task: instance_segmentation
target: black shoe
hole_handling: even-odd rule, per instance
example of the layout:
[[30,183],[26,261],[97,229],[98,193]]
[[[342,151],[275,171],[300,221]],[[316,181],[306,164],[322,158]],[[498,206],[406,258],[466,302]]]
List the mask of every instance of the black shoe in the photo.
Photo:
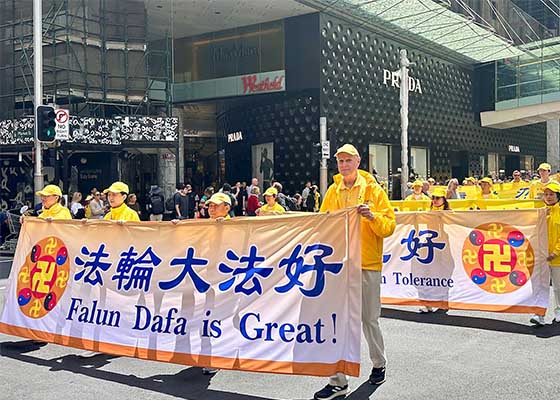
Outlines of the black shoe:
[[314,394],[314,399],[323,400],[327,400],[334,399],[340,397],[346,397],[348,390],[348,385],[342,386],[335,386],[328,384],[322,389]]
[[383,367],[381,368],[372,368],[372,371],[370,375],[369,380],[370,384],[375,385],[380,385],[386,381],[385,372],[385,368]]

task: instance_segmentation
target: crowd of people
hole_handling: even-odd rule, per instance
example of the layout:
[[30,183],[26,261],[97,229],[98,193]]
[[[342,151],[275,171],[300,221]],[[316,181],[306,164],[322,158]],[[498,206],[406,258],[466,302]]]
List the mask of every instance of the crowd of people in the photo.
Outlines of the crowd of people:
[[[141,217],[160,222],[165,213],[172,213],[172,221],[176,224],[185,219],[197,218],[230,219],[239,216],[259,216],[285,213],[292,210],[299,211],[326,212],[355,206],[361,218],[362,302],[362,325],[373,367],[369,377],[370,384],[379,385],[386,380],[386,358],[383,337],[379,323],[381,309],[380,290],[382,277],[383,241],[394,232],[396,225],[395,213],[386,192],[372,174],[359,169],[361,159],[358,150],[352,144],[344,144],[335,154],[338,171],[328,189],[322,202],[316,185],[307,182],[301,193],[291,197],[284,194],[282,185],[275,181],[261,193],[258,178],[253,178],[250,185],[238,182],[233,187],[226,183],[217,191],[212,187],[207,187],[199,198],[189,184],[178,185],[176,193],[166,200],[160,188],[153,185],[146,207],[140,208],[136,198],[124,182],[116,182],[101,192],[94,188],[84,200],[80,193],[74,193],[68,208],[61,204],[62,192],[57,185],[48,185],[36,194],[42,198],[38,217],[46,219],[100,219],[121,221],[139,221]],[[560,321],[560,184],[550,178],[550,165],[543,163],[538,168],[540,179],[533,181],[530,186],[531,198],[541,198],[549,209],[548,224],[549,238],[548,261],[551,267],[556,304],[556,323]],[[431,200],[431,210],[440,211],[450,210],[448,199],[459,199],[457,179],[450,179],[447,188],[439,186],[432,180],[422,181],[412,180],[406,200]],[[332,399],[345,396],[348,392],[348,381],[346,375],[340,373],[331,377],[327,385],[315,393],[314,399]],[[493,180],[485,177],[478,180],[470,176],[463,182],[465,186],[479,185],[481,198],[491,199]],[[544,324],[543,317],[535,316],[530,320],[536,324]],[[218,369],[204,368],[202,373],[215,374]],[[513,182],[518,182],[522,174],[513,173]],[[425,307],[425,312],[434,310]]]

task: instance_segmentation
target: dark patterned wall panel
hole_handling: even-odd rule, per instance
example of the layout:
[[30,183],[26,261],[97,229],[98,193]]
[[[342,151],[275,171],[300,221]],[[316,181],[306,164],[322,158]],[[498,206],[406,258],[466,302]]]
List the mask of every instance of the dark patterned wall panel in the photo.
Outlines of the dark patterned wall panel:
[[257,96],[249,100],[241,106],[230,108],[218,118],[218,129],[222,136],[235,131],[242,131],[244,138],[243,142],[229,144],[225,143],[226,154],[227,178],[228,182],[241,181],[251,181],[251,144],[274,142],[274,153],[275,179],[282,183],[286,192],[292,194],[302,189],[306,180],[318,181],[320,156],[319,151],[313,144],[319,142],[319,93],[315,89],[293,93],[286,93]]
[[[395,42],[322,13],[320,26],[321,32],[321,115],[327,116],[332,149],[345,142],[353,142],[365,156],[370,144],[378,143],[400,145],[400,118],[399,89],[383,83],[383,70],[396,71],[399,67],[399,45]],[[407,48],[410,60],[416,64],[410,68],[410,76],[420,79],[423,93],[410,93],[409,120],[409,145],[430,148],[431,174],[441,180],[451,175],[451,158],[454,151],[469,151],[469,173],[480,174],[479,156],[492,152],[507,154],[510,143],[519,146],[522,154],[535,156],[535,163],[546,158],[546,125],[541,124],[506,130],[481,128],[473,104],[474,72],[454,65],[415,49]],[[393,169],[400,165],[400,158],[393,157]],[[366,168],[367,157],[362,157],[362,167]],[[330,163],[331,170],[336,166]]]

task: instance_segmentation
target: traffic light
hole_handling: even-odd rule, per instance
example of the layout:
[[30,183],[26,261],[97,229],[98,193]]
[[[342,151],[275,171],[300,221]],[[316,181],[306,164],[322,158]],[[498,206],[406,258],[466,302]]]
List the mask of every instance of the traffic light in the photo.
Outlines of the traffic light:
[[54,141],[56,137],[56,130],[55,111],[52,106],[38,106],[36,113],[37,133],[37,137],[38,141],[43,142],[50,143]]

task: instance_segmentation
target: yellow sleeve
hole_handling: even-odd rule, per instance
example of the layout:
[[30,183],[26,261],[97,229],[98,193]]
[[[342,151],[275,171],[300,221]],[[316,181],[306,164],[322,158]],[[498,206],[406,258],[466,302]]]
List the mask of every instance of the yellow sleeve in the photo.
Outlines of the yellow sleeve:
[[128,213],[126,220],[131,221],[139,222],[140,220],[137,212],[129,208],[127,209]]
[[370,205],[370,209],[373,211],[374,219],[368,223],[375,235],[384,238],[389,236],[394,232],[396,225],[396,220],[395,215],[387,195],[380,187],[373,191]]
[[108,213],[104,215],[103,219],[106,220],[111,220],[111,219],[112,214],[110,210]]
[[320,212],[333,211],[337,209],[336,206],[336,185],[332,184],[328,189],[325,195],[322,203],[320,208]]

